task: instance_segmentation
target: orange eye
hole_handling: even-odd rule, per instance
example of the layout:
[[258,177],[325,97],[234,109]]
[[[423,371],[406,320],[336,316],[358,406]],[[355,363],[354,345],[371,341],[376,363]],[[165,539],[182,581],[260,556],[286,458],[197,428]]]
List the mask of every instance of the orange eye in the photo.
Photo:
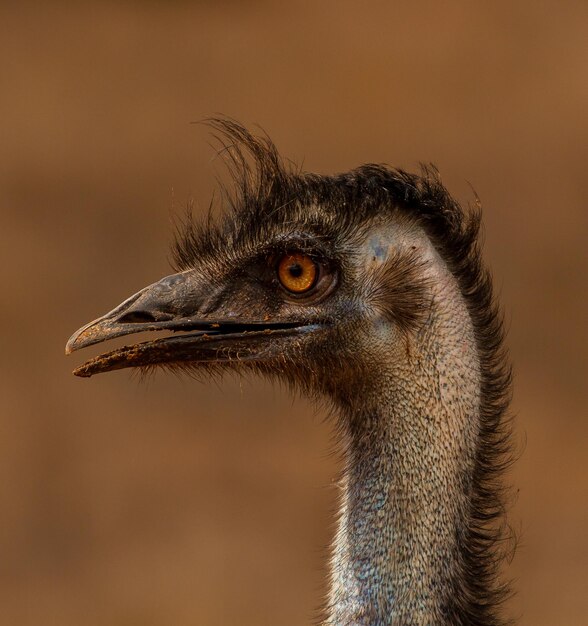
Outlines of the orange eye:
[[278,276],[281,283],[288,291],[296,294],[300,294],[309,290],[315,285],[318,273],[317,266],[313,260],[308,256],[300,253],[294,253],[283,256],[280,260],[278,266]]

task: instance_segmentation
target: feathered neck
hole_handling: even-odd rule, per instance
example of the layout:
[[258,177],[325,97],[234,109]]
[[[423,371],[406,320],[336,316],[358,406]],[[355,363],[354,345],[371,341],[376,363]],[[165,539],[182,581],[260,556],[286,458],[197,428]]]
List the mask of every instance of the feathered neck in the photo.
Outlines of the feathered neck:
[[463,292],[463,283],[436,249],[423,266],[424,282],[430,286],[430,314],[417,332],[390,336],[391,331],[380,325],[370,382],[362,381],[362,394],[340,394],[345,441],[345,467],[339,525],[333,548],[331,589],[328,625],[376,626],[413,624],[498,626],[504,623],[497,610],[506,590],[497,583],[497,542],[500,535],[501,493],[495,482],[506,443],[501,418],[504,396],[497,394],[495,370],[488,368],[488,346],[482,343],[476,310]]

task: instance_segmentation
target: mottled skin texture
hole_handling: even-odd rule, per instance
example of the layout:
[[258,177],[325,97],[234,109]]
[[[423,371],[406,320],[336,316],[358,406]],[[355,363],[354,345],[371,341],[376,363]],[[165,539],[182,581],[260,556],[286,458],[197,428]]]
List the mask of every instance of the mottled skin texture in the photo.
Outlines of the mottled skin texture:
[[[502,326],[478,244],[479,212],[463,210],[449,195],[432,169],[420,176],[378,165],[366,165],[336,177],[299,173],[284,165],[271,141],[254,137],[234,122],[214,120],[212,125],[222,136],[235,187],[223,195],[224,213],[220,220],[200,224],[188,219],[175,248],[177,274],[151,285],[79,331],[68,341],[68,352],[117,336],[148,330],[166,329],[188,333],[99,356],[75,371],[83,376],[121,368],[162,366],[186,369],[197,376],[221,374],[225,371],[252,372],[278,379],[332,406],[345,463],[341,486],[341,508],[331,561],[331,588],[325,609],[327,626],[502,626],[499,607],[505,591],[497,581],[503,511],[499,479],[507,457],[509,433],[503,418],[509,399],[510,372],[504,350]],[[286,292],[277,279],[276,260],[292,253],[309,255],[320,270],[318,283],[302,298]]]
[[[361,400],[344,407],[347,440],[341,514],[332,559],[331,613],[327,625],[446,624],[445,607],[453,578],[461,567],[455,538],[468,516],[470,480],[479,428],[479,367],[471,321],[454,278],[421,228],[392,222],[372,228],[358,258],[364,276],[377,275],[377,264],[386,263],[391,256],[416,254],[430,307],[423,325],[414,332],[404,334],[383,318],[377,309],[370,314],[370,332],[358,337],[359,349],[373,374],[363,385]],[[373,241],[386,252],[375,255]]]

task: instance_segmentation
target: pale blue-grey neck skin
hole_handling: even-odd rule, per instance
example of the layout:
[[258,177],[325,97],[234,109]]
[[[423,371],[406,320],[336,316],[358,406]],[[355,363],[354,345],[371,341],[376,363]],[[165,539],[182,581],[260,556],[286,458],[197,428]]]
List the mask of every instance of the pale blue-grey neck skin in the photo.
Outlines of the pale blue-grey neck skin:
[[400,626],[448,624],[443,608],[462,572],[455,538],[467,522],[470,507],[469,494],[479,428],[480,374],[473,325],[456,281],[422,229],[414,225],[378,225],[365,234],[362,266],[368,273],[393,254],[415,252],[423,260],[430,298],[429,314],[418,331],[403,333],[373,309],[371,332],[365,336],[362,352],[373,355],[374,378],[369,389],[362,390],[361,402],[347,408],[342,420],[348,424],[344,478],[341,482],[341,512],[333,548],[328,626]]

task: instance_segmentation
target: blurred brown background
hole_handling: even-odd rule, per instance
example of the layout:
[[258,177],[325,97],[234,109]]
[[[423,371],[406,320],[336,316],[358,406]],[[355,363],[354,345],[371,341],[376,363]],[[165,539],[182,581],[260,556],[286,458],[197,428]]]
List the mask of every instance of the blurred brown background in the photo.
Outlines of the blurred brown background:
[[486,248],[510,327],[509,341],[516,370],[516,439],[526,447],[508,479],[520,490],[510,518],[522,541],[509,571],[518,592],[508,607],[524,626],[588,624],[588,501],[586,385],[587,361],[587,284],[588,6],[587,2],[519,2],[201,2],[3,3],[0,7],[0,186],[2,279],[0,387],[0,624],[15,625],[309,625],[325,590],[324,566],[335,494],[329,485],[339,463],[331,452],[331,427],[307,402],[258,381],[228,381],[208,387],[162,374],[142,383],[126,371],[82,381],[69,373],[86,355],[63,357],[64,342],[75,329],[166,272],[172,220],[193,197],[198,212],[206,208],[220,170],[205,128],[189,123],[217,111],[265,128],[285,155],[312,170],[335,173],[369,160],[416,168],[419,161],[435,161],[451,191],[462,201],[472,200],[471,183],[485,205]]

